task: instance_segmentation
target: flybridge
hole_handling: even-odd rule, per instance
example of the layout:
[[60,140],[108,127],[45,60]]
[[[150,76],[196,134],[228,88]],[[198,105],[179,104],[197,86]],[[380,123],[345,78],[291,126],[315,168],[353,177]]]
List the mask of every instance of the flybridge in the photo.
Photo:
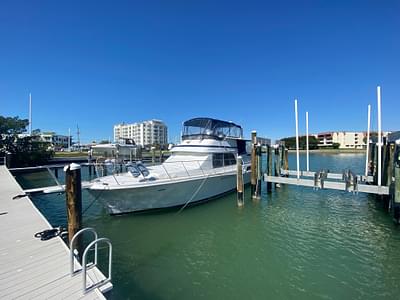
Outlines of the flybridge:
[[225,121],[209,118],[195,118],[187,121],[183,123],[183,131],[182,138],[183,140],[187,139],[212,138],[216,139],[233,138],[241,139],[243,136],[243,130],[241,126],[236,124],[232,122]]

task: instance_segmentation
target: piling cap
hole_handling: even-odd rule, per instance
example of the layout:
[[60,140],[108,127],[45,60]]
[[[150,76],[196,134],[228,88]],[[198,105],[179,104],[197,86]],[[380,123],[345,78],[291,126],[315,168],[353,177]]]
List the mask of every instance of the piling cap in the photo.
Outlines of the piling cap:
[[81,167],[80,165],[75,163],[71,163],[71,164],[65,166],[64,168],[64,172],[69,171],[67,170],[71,170],[71,171],[80,169]]

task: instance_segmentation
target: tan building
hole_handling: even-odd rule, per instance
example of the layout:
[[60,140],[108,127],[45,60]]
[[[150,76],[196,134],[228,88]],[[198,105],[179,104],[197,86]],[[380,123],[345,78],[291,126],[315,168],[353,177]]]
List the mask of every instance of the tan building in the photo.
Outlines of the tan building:
[[333,143],[336,143],[340,144],[339,148],[343,149],[347,148],[354,149],[362,149],[366,147],[366,141],[364,141],[364,136],[366,139],[366,134],[363,133],[365,132],[335,132],[333,135]]
[[159,120],[154,120],[154,119],[139,123],[127,124],[119,124],[114,126],[114,141],[117,142],[122,138],[127,139],[133,139],[137,145],[145,146],[154,145],[159,145],[163,146],[168,144],[167,127],[163,121]]
[[[332,147],[335,143],[339,144],[339,149],[362,149],[366,148],[366,140],[367,132],[356,132],[340,131],[338,132],[326,132],[317,134],[318,142],[319,140],[318,147],[322,148],[325,147]],[[383,132],[383,137],[387,136],[388,132]]]

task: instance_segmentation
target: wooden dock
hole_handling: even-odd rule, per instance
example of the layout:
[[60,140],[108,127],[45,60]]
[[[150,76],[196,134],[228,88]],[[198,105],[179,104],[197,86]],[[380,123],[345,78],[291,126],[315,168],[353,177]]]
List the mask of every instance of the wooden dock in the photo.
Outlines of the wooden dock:
[[[112,288],[113,284],[109,283],[97,288],[93,288],[84,293],[82,272],[71,276],[70,271],[70,253],[68,248],[59,236],[46,241],[34,237],[35,233],[52,228],[51,226],[27,196],[13,199],[17,195],[25,194],[21,188],[5,166],[0,166],[0,228],[2,232],[0,239],[0,290],[2,299],[46,299],[50,298],[57,299],[105,299],[103,294]],[[106,278],[95,266],[88,270],[88,284],[94,285]],[[75,268],[80,268],[79,263],[75,260]]]

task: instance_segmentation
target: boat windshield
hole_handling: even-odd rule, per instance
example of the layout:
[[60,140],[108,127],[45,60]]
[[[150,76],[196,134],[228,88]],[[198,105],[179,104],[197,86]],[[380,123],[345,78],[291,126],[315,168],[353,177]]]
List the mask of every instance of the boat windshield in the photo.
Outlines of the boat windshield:
[[183,123],[183,129],[182,140],[188,139],[209,138],[217,139],[232,138],[243,138],[243,132],[242,127],[232,122],[223,121],[209,118],[194,118]]

